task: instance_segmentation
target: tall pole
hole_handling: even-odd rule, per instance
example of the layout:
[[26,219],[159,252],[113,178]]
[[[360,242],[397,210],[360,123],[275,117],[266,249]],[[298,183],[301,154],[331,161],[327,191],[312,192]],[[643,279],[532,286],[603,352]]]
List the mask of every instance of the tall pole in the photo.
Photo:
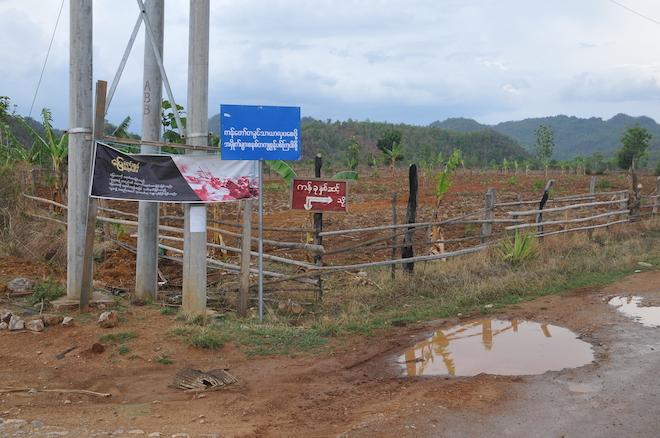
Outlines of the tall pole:
[[69,133],[67,216],[67,299],[78,301],[81,295],[83,275],[86,218],[88,207],[92,146],[92,119],[93,105],[92,82],[92,38],[93,34],[92,15],[92,0],[70,0],[70,39],[69,104]]
[[[189,40],[188,79],[188,96],[187,143],[193,145],[208,146],[208,73],[209,51],[209,0],[190,0]],[[184,211],[184,255],[183,278],[183,312],[190,316],[200,315],[205,316],[206,310],[206,206],[202,204],[186,204]],[[188,151],[192,153],[203,153],[205,152]]]
[[[156,298],[158,282],[158,243],[159,203],[140,201],[139,206],[137,253],[136,270],[136,296],[143,300]],[[142,106],[142,140],[159,141],[161,136],[161,122],[162,78],[154,51],[149,32],[145,32],[144,63]],[[151,24],[155,45],[162,58],[164,29],[164,0],[149,0],[145,6],[147,15]],[[159,153],[159,147],[141,145],[141,153]]]

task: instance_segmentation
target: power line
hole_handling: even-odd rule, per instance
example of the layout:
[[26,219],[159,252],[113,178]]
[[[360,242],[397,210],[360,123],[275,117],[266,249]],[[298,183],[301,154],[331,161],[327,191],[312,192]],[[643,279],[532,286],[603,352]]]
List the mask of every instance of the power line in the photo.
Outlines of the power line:
[[31,117],[32,112],[44,73],[49,56],[52,46],[54,39],[55,34],[59,23],[65,0],[62,0],[56,21],[50,41],[47,51],[46,55],[35,91],[29,112],[28,117]]
[[621,3],[616,0],[607,0],[611,3],[620,7],[653,23],[660,25],[660,21],[648,16],[629,7]]

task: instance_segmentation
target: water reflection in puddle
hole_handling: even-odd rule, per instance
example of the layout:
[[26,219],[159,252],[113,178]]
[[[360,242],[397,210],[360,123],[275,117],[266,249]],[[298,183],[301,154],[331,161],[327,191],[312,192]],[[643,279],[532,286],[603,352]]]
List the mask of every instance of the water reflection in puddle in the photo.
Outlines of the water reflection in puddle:
[[614,297],[609,301],[609,305],[616,306],[618,311],[632,318],[636,321],[647,327],[660,327],[660,307],[648,306],[641,306],[643,298],[638,296],[632,296],[630,297]]
[[482,373],[501,375],[530,375],[582,366],[593,361],[593,352],[590,344],[578,339],[575,334],[565,328],[533,322],[512,320],[508,321],[486,319],[435,332],[433,336],[415,345],[398,358],[397,362],[402,365],[407,376],[431,375],[472,376]]

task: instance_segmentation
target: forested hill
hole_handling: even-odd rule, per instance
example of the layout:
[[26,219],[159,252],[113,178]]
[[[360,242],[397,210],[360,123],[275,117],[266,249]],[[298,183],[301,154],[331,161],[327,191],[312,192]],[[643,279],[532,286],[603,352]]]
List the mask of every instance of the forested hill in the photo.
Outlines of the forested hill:
[[650,154],[653,160],[660,157],[660,126],[652,119],[648,117],[633,117],[623,114],[619,114],[608,120],[594,117],[587,119],[562,115],[550,117],[523,119],[525,120],[503,122],[496,125],[483,125],[471,119],[457,118],[448,119],[441,122],[433,122],[430,126],[467,132],[479,132],[491,129],[508,136],[516,140],[527,149],[531,151],[535,142],[535,131],[541,124],[553,127],[555,144],[555,158],[560,159],[572,158],[578,155],[590,155],[596,152],[611,155],[617,148],[621,147],[620,139],[626,129],[631,127],[638,123],[653,135],[651,142]]
[[[318,151],[331,160],[344,160],[347,147],[353,137],[360,145],[363,164],[371,155],[380,159],[381,155],[376,145],[379,140],[392,130],[399,131],[402,135],[402,142],[405,147],[404,162],[425,161],[432,161],[440,151],[445,158],[456,148],[461,148],[466,166],[484,166],[494,162],[500,163],[504,158],[511,160],[531,157],[516,141],[491,129],[473,133],[458,132],[429,126],[420,126],[364,121],[322,121],[306,117],[302,121],[303,159],[311,159]],[[209,122],[210,129],[216,134],[219,126],[219,115],[214,115]]]

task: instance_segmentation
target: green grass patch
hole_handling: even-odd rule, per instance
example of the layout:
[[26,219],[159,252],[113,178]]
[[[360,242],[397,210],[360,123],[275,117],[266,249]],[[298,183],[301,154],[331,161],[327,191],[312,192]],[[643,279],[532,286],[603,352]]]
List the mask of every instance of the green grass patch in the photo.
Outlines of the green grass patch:
[[160,307],[160,314],[165,315],[173,315],[177,313],[177,309],[174,307],[166,306],[162,306],[164,307]]
[[130,352],[130,348],[127,346],[122,344],[117,348],[117,352],[121,355],[124,355],[129,353]]
[[123,344],[127,342],[136,338],[137,334],[134,332],[118,332],[116,333],[108,333],[103,335],[99,337],[99,342],[103,344]]
[[159,364],[166,365],[170,365],[174,363],[174,361],[165,354],[160,354],[157,360],[157,361]]

